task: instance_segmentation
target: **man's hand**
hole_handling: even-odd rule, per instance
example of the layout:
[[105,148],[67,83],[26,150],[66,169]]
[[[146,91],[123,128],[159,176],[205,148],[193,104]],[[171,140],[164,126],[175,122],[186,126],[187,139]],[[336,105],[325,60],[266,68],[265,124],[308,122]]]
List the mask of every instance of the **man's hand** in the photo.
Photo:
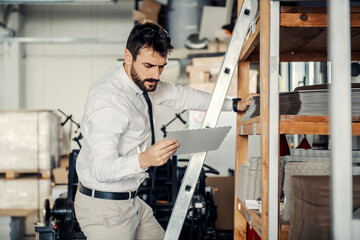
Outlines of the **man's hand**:
[[245,111],[252,102],[253,95],[254,96],[259,96],[259,94],[253,93],[250,94],[245,97],[245,98],[238,102],[237,107],[238,111]]
[[177,140],[162,140],[158,142],[157,142],[144,152],[140,153],[139,158],[140,167],[143,169],[146,169],[152,166],[160,166],[166,163],[170,157],[176,150],[179,145],[176,141]]

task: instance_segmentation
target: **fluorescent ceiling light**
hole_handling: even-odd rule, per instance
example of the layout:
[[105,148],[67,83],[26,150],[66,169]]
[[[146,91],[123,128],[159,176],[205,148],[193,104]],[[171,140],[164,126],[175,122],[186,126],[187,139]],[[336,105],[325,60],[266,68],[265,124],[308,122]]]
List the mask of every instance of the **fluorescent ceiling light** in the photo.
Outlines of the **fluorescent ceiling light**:
[[118,0],[0,0],[0,5],[3,4],[53,4],[66,3],[85,4],[101,4],[110,3],[114,3]]

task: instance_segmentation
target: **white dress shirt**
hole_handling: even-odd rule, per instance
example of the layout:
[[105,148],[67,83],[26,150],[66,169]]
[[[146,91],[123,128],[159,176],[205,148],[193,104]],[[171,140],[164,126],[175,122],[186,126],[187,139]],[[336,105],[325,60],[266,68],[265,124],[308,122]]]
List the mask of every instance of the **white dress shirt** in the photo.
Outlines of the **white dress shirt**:
[[[135,191],[148,175],[139,165],[139,154],[145,151],[149,145],[151,132],[148,114],[148,108],[142,90],[129,78],[122,65],[110,70],[90,88],[86,103],[81,129],[84,138],[81,150],[77,159],[76,168],[79,180],[84,186],[103,191],[116,192]],[[212,95],[188,87],[178,86],[160,81],[155,92],[149,92],[149,97],[153,104],[165,105],[178,109],[207,110]],[[224,102],[223,110],[232,111],[232,101],[228,99]]]

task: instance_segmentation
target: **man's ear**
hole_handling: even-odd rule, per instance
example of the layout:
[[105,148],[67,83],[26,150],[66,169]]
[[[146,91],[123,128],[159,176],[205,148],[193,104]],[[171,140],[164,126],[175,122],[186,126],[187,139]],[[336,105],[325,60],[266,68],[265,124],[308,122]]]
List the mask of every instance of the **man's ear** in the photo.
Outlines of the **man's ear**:
[[133,58],[131,52],[127,49],[125,49],[124,60],[126,64],[130,66],[132,64],[133,60]]

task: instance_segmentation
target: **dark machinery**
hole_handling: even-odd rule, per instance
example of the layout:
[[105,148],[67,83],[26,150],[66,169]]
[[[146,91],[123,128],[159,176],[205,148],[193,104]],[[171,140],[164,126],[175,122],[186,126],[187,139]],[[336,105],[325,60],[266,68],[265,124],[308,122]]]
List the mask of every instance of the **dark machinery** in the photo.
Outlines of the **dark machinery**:
[[67,196],[62,196],[56,199],[51,210],[50,205],[48,198],[45,202],[43,212],[43,223],[35,225],[35,230],[39,236],[38,240],[79,240],[86,239],[80,228],[75,216],[74,209],[74,200],[78,182],[78,178],[75,170],[76,160],[79,150],[73,150],[69,157],[68,189]]

